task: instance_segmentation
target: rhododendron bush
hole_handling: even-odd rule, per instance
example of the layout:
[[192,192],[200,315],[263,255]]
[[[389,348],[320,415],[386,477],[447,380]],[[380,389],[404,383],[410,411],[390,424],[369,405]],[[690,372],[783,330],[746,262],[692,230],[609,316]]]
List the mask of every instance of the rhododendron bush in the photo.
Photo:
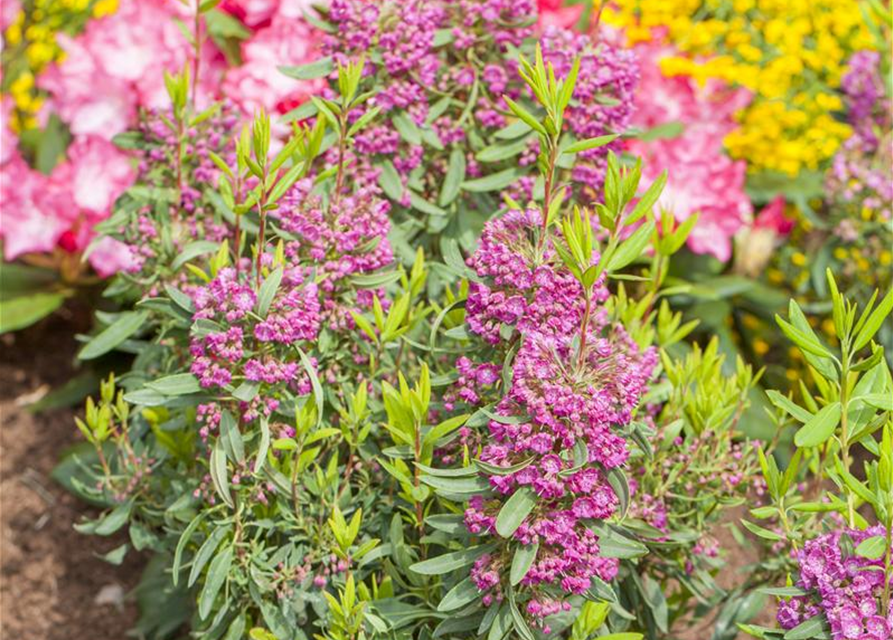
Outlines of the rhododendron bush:
[[[663,61],[682,54],[670,39],[627,45],[625,33],[600,23],[603,7],[513,0],[336,0],[317,6],[285,1],[122,2],[117,11],[60,40],[66,55],[49,66],[37,83],[51,107],[42,136],[61,126],[69,139],[48,167],[19,124],[3,135],[23,137],[3,155],[3,233],[4,267],[3,328],[19,328],[88,281],[86,263],[103,279],[103,308],[79,349],[80,361],[118,365],[74,421],[84,441],[58,468],[67,488],[103,511],[75,525],[81,535],[127,535],[104,559],[117,563],[134,550],[150,558],[141,579],[138,636],[268,640],[550,638],[623,640],[737,637],[876,640],[893,636],[893,382],[882,342],[893,307],[893,292],[878,293],[874,281],[842,294],[847,274],[821,273],[829,305],[777,304],[786,294],[756,281],[768,255],[793,225],[783,197],[755,197],[746,161],[726,156],[724,146],[754,94],[730,81],[665,75]],[[885,206],[877,157],[890,136],[879,54],[855,55],[845,86],[855,132],[828,173],[829,201],[842,208]],[[766,391],[763,361],[742,349],[722,319],[740,294],[775,318],[780,339],[791,342],[803,374],[794,384]],[[33,266],[61,270],[64,283],[35,293]]]

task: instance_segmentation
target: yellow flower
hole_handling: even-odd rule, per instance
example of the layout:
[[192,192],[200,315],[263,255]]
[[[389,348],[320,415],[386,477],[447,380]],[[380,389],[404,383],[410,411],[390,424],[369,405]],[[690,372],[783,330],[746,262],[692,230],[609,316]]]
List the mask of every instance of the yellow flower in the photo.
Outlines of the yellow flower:
[[764,340],[760,338],[756,338],[753,343],[753,349],[756,354],[760,356],[764,355],[768,352],[770,347],[768,343]]
[[773,170],[795,175],[804,169],[818,169],[834,155],[851,130],[831,115],[844,107],[836,92],[850,55],[855,51],[876,46],[862,18],[858,2],[851,0],[732,0],[732,12],[728,11],[728,0],[616,0],[605,12],[605,21],[625,29],[630,42],[639,42],[653,34],[651,27],[663,27],[683,55],[660,62],[665,75],[686,75],[701,84],[714,77],[750,89],[756,94],[748,107],[737,115],[742,128],[726,138],[727,151],[733,158],[746,160],[750,171]]
[[99,18],[110,15],[116,12],[118,8],[118,0],[98,0],[93,8],[93,17]]

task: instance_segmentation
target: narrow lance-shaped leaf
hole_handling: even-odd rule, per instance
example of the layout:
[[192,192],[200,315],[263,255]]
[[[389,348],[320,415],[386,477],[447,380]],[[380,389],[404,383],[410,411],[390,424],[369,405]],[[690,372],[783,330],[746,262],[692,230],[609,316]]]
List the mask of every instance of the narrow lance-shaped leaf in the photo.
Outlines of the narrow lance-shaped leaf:
[[607,271],[611,272],[615,272],[627,266],[640,257],[648,244],[655,225],[653,221],[649,220],[639,228],[619,246],[612,256],[608,264]]
[[795,435],[795,444],[799,447],[816,447],[822,445],[833,435],[841,416],[841,406],[839,402],[835,402],[822,409],[801,427]]
[[496,519],[496,531],[503,537],[509,537],[516,531],[523,521],[530,513],[536,504],[536,495],[530,487],[522,487],[513,494],[502,507]]

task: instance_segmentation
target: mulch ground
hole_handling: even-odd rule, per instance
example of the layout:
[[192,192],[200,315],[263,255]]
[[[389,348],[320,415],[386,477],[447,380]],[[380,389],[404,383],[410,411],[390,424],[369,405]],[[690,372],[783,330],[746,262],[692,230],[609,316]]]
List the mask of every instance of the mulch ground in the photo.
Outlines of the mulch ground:
[[24,406],[69,379],[74,370],[75,332],[89,327],[86,315],[68,308],[19,334],[0,336],[0,637],[19,640],[123,640],[136,619],[136,609],[126,596],[139,580],[141,568],[139,558],[130,557],[118,568],[96,558],[123,543],[122,537],[102,538],[84,536],[74,531],[71,525],[86,516],[95,516],[94,510],[75,499],[49,477],[62,451],[79,440],[70,409],[35,415]]

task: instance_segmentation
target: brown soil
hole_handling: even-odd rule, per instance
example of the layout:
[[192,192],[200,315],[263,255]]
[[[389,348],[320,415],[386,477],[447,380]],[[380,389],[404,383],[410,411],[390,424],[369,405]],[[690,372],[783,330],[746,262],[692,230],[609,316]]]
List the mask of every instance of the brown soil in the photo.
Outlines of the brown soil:
[[136,621],[136,607],[125,596],[138,582],[141,566],[132,553],[120,568],[96,558],[125,542],[123,537],[101,538],[82,536],[71,525],[86,516],[95,516],[94,511],[70,495],[49,477],[61,451],[78,441],[70,410],[58,410],[35,416],[23,406],[72,376],[75,330],[85,330],[82,314],[65,309],[19,334],[2,336],[0,347],[0,637],[21,640],[121,640]]

